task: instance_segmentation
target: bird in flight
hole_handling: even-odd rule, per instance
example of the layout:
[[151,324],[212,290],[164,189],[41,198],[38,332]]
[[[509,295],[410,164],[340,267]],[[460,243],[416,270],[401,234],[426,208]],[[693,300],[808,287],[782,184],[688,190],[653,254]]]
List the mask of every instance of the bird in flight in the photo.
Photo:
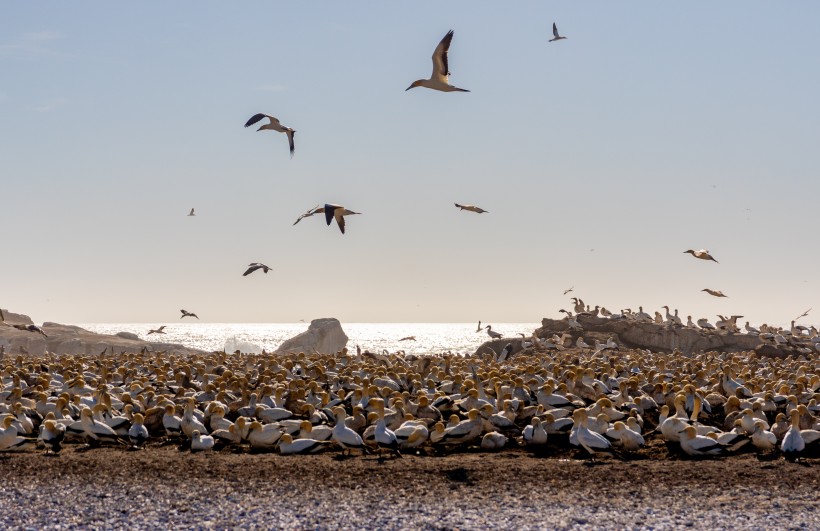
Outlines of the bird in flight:
[[810,308],[804,312],[799,316],[794,319],[795,321],[803,317],[807,317],[809,312],[813,309],[811,308]]
[[558,41],[556,40],[566,39],[566,37],[562,36],[560,36],[558,32],[556,23],[553,23],[553,32],[554,38],[549,40],[549,42]]
[[294,225],[298,224],[303,218],[312,216],[316,214],[324,213],[324,207],[318,205],[310,209],[303,214],[299,216],[293,224]]
[[727,297],[726,295],[721,292],[723,291],[708,289],[710,288],[706,288],[701,290],[704,291],[713,296],[718,297]]
[[294,141],[295,130],[289,127],[283,126],[278,119],[272,116],[261,113],[258,113],[253,116],[245,123],[244,127],[248,127],[255,124],[266,117],[269,121],[269,123],[263,125],[258,128],[257,131],[266,130],[271,130],[284,133],[287,135],[289,143],[290,155],[293,156],[295,148]]
[[48,337],[43,330],[39,326],[32,324],[13,324],[12,327],[22,331],[27,331],[41,334],[45,337]]
[[191,212],[187,215],[190,217],[191,216],[195,216],[195,210],[193,207],[190,211]]
[[343,235],[345,232],[345,223],[344,216],[349,215],[355,215],[360,213],[351,211],[340,205],[330,204],[325,204],[323,208],[327,225],[329,226],[334,218],[335,219]]
[[182,314],[180,318],[181,319],[187,317],[194,317],[198,319],[199,319],[197,315],[195,313],[189,312],[183,309],[180,310]]
[[574,290],[574,286],[570,288],[565,290],[563,293],[563,295],[565,295]]
[[702,250],[688,250],[683,253],[689,253],[696,258],[704,260],[710,260],[719,263],[715,258],[710,255],[708,250],[700,249]]
[[419,86],[435,90],[447,92],[459,91],[462,92],[469,92],[469,90],[456,87],[449,84],[449,77],[450,73],[448,65],[448,52],[454,33],[451,29],[439,43],[432,56],[433,68],[432,74],[430,79],[421,79],[414,81],[406,91]]
[[167,326],[163,325],[156,329],[153,329],[149,330],[148,335],[153,334],[165,334],[164,329]]
[[259,263],[251,263],[248,268],[243,274],[244,277],[250,274],[261,268],[266,275],[271,268],[265,264]]
[[410,340],[412,341],[416,341],[416,336],[407,336],[400,339],[398,340],[401,341],[406,341]]
[[465,210],[477,213],[487,213],[489,212],[479,207],[472,205],[463,205],[456,203],[454,203],[456,207],[462,209],[460,210]]

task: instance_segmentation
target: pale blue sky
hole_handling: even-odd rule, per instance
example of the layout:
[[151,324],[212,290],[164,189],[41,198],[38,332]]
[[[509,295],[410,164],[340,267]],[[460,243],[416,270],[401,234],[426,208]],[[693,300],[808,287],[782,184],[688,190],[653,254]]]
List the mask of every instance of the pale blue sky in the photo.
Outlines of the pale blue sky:
[[[42,320],[73,322],[173,322],[183,307],[212,322],[288,322],[330,315],[345,321],[446,321],[531,322],[569,305],[561,291],[571,286],[586,302],[611,308],[670,305],[695,318],[736,313],[753,320],[784,323],[820,301],[816,273],[820,250],[812,237],[818,226],[820,90],[820,5],[813,2],[585,3],[581,2],[396,2],[280,2],[149,2],[134,4],[5,3],[0,23],[0,173],[3,231],[0,261],[0,305]],[[450,53],[451,82],[472,93],[443,93],[405,87],[430,74],[432,49],[450,28],[456,30]],[[363,213],[349,218],[345,236],[316,216],[290,226],[304,209],[331,201]],[[271,113],[296,130],[296,155],[290,160],[284,135],[241,127],[255,112]],[[265,261],[274,271],[243,278],[240,274],[251,261]],[[721,263],[700,262],[681,251],[708,248]],[[482,215],[456,211],[453,202],[473,203],[490,211]],[[553,20],[568,40],[548,44]],[[714,300],[700,289],[722,289],[730,298]]]

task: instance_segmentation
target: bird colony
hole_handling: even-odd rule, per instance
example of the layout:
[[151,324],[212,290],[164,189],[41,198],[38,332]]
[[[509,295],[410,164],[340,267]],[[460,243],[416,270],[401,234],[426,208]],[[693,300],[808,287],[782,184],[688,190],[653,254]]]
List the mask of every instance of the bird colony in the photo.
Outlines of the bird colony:
[[376,454],[384,458],[401,458],[402,454],[435,455],[467,450],[492,452],[507,449],[590,459],[683,456],[707,458],[751,451],[762,457],[797,459],[820,454],[820,370],[816,356],[759,357],[752,353],[687,355],[622,349],[614,345],[596,350],[576,347],[542,350],[532,347],[513,356],[420,356],[342,351],[334,355],[253,355],[217,353],[186,356],[147,352],[119,355],[6,359],[0,378],[0,451],[87,451],[103,445],[147,452],[171,443],[183,451],[276,452],[282,454],[333,452],[350,456]]

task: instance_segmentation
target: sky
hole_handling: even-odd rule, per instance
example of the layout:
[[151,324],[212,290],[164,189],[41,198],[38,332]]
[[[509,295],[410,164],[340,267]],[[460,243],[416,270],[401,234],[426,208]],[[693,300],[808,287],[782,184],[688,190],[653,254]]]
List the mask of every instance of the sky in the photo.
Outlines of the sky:
[[[172,2],[7,3],[0,26],[0,307],[30,315],[37,322],[171,322],[183,307],[207,322],[293,322],[331,316],[346,322],[534,322],[570,307],[570,294],[612,310],[642,306],[651,313],[665,304],[695,318],[737,314],[751,321],[784,324],[815,304],[820,315],[817,242],[820,146],[820,4],[813,2],[453,2]],[[456,32],[449,51],[450,82],[472,92],[452,94],[407,86],[430,75],[432,50],[450,28]],[[345,235],[318,215],[291,225],[303,211],[323,203],[338,203],[363,215],[348,217]],[[273,115],[297,131],[295,157],[289,158],[285,134],[241,127],[257,111]],[[682,251],[705,248],[721,263],[699,261]],[[241,276],[250,262],[265,262],[272,272]],[[490,212],[481,215],[455,209],[453,203],[476,204]],[[549,43],[553,21],[568,39]],[[729,298],[713,299],[702,288],[722,290]]]

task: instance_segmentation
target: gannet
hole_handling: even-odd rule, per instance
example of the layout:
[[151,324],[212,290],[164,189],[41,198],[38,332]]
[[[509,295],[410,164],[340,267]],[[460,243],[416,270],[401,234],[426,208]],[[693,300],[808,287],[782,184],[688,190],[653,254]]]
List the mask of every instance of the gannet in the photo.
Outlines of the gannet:
[[2,428],[0,428],[0,451],[10,451],[12,452],[33,450],[36,446],[36,439],[18,436],[17,428],[13,425],[14,417],[5,417],[2,422]]
[[48,337],[41,327],[33,324],[13,324],[12,327],[22,331],[27,331],[35,333],[39,333],[45,337]]
[[460,208],[461,210],[465,210],[477,213],[487,213],[489,212],[479,207],[472,205],[463,205],[456,203],[454,203],[456,207]]
[[476,331],[476,333],[481,332],[483,328],[481,325],[481,321],[479,319]]
[[565,295],[574,290],[574,286],[572,286],[572,287],[565,290],[564,289],[563,295]]
[[727,297],[726,295],[721,292],[723,291],[708,289],[710,288],[705,288],[700,291],[708,292],[707,293],[709,294],[716,297]]
[[450,73],[448,65],[448,52],[454,33],[451,29],[439,43],[432,56],[433,67],[432,74],[430,79],[420,79],[412,83],[406,90],[406,91],[419,86],[446,92],[458,91],[463,92],[469,92],[469,90],[459,88],[449,84],[449,77]]
[[588,419],[587,409],[581,408],[573,411],[573,430],[576,434],[577,444],[581,446],[593,457],[598,453],[611,454],[612,450],[611,443],[603,436],[587,428],[586,423]]
[[345,421],[346,413],[343,408],[338,406],[333,409],[336,420],[336,424],[333,429],[333,434],[332,438],[343,450],[358,449],[368,454],[368,452],[360,435],[346,425]]
[[197,430],[193,430],[191,434],[190,448],[191,452],[196,452],[201,451],[212,450],[214,446],[215,442],[212,436],[207,435],[203,435]]
[[404,337],[399,339],[398,341],[416,341],[416,336],[406,336]]
[[500,433],[496,431],[492,431],[485,434],[482,439],[480,446],[482,449],[491,451],[500,450],[504,447],[507,441],[507,437]]
[[360,213],[349,210],[342,206],[333,204],[325,204],[324,209],[325,217],[328,227],[333,219],[335,219],[343,235],[345,232],[345,223],[344,216],[360,214]]
[[534,416],[531,420],[531,424],[525,427],[522,434],[525,444],[529,446],[542,446],[546,444],[548,439],[548,434],[541,422],[540,418]]
[[710,255],[708,250],[701,249],[696,251],[694,250],[690,250],[684,251],[684,254],[688,253],[693,255],[693,257],[698,258],[704,260],[709,260],[714,261],[717,263],[719,262]]
[[553,26],[553,33],[554,37],[548,41],[551,42],[567,38],[563,36],[560,36],[558,32],[556,23],[554,21]]
[[149,330],[148,335],[153,334],[165,334],[164,329],[167,326],[163,325],[158,328]]
[[80,431],[89,443],[92,441],[97,442],[114,442],[122,444],[125,443],[112,428],[105,424],[94,420],[92,414],[92,410],[88,408],[83,408],[80,414],[80,421],[74,423],[70,426],[73,431]]
[[620,421],[616,421],[611,429],[606,431],[606,437],[615,440],[615,444],[621,447],[625,450],[631,452],[639,450],[645,443],[643,436],[639,433],[628,428],[624,422]]
[[250,263],[248,268],[243,274],[244,277],[250,274],[259,269],[262,269],[264,273],[268,273],[271,268],[263,263]]
[[764,451],[771,451],[775,449],[777,445],[777,436],[771,431],[767,430],[763,421],[757,421],[755,424],[754,430],[751,435],[752,444],[759,450]]
[[46,448],[46,452],[50,451],[56,454],[60,452],[62,446],[62,442],[65,436],[66,428],[65,424],[59,423],[53,419],[46,419],[41,427],[40,433],[38,438],[42,441]]
[[394,431],[401,449],[406,449],[415,448],[425,443],[428,439],[429,435],[429,431],[425,424],[421,421],[411,420],[407,420]]
[[181,418],[175,415],[175,407],[172,403],[165,406],[165,414],[163,415],[162,422],[167,436],[179,437],[182,433],[181,424]]
[[196,406],[195,400],[190,396],[186,401],[183,414],[180,421],[181,430],[186,436],[191,437],[194,430],[198,430],[202,434],[208,434],[207,429],[195,414]]
[[805,448],[805,442],[801,434],[801,430],[799,425],[800,415],[799,411],[794,409],[790,412],[791,426],[785,434],[781,443],[780,449],[788,459],[793,459],[798,454],[802,452]]
[[503,335],[499,333],[492,330],[492,326],[490,325],[486,325],[485,328],[487,330],[487,334],[493,339],[499,339],[503,337]]
[[195,216],[195,210],[193,207],[190,211],[191,212],[187,215],[190,217],[191,216]]
[[705,456],[721,454],[724,450],[723,446],[715,440],[709,437],[702,436],[697,434],[697,429],[693,426],[686,426],[680,434],[680,445],[682,450],[687,454],[693,456]]
[[808,313],[814,308],[810,308],[804,312],[800,315],[793,320],[795,321],[800,319],[800,318],[808,316]]
[[133,421],[131,426],[128,431],[129,440],[134,447],[142,447],[149,437],[148,429],[144,425],[144,417],[140,412],[133,415]]
[[244,127],[248,127],[258,122],[264,118],[268,118],[270,123],[260,126],[256,131],[271,130],[284,133],[287,135],[288,139],[291,157],[293,156],[295,147],[294,146],[294,136],[296,131],[288,127],[282,126],[279,120],[272,116],[261,113],[257,113],[248,120],[244,126]]
[[385,419],[385,414],[384,401],[381,399],[374,399],[370,401],[375,403],[377,410],[378,419],[375,425],[374,439],[380,448],[385,448],[391,450],[397,457],[401,457],[399,450],[399,443],[395,433],[386,426]]
[[312,439],[300,438],[294,440],[290,434],[285,433],[280,436],[278,444],[279,450],[282,455],[307,454],[316,453],[328,448],[332,443]]
[[697,324],[701,329],[708,330],[715,330],[715,329],[714,325],[710,324],[706,318],[702,318],[697,320]]
[[750,326],[749,321],[746,321],[745,325],[744,327],[748,334],[752,334],[759,335],[760,331],[756,328]]
[[451,427],[446,429],[442,441],[446,444],[464,444],[472,441],[481,435],[483,424],[482,419],[479,418],[479,411],[476,409],[471,409],[468,413],[468,418]]
[[283,433],[278,424],[266,424],[264,425],[257,421],[254,421],[250,423],[247,439],[252,449],[273,449]]
[[181,319],[187,317],[194,317],[198,319],[199,319],[197,315],[195,313],[189,312],[183,309],[180,310],[182,314],[180,318]]

